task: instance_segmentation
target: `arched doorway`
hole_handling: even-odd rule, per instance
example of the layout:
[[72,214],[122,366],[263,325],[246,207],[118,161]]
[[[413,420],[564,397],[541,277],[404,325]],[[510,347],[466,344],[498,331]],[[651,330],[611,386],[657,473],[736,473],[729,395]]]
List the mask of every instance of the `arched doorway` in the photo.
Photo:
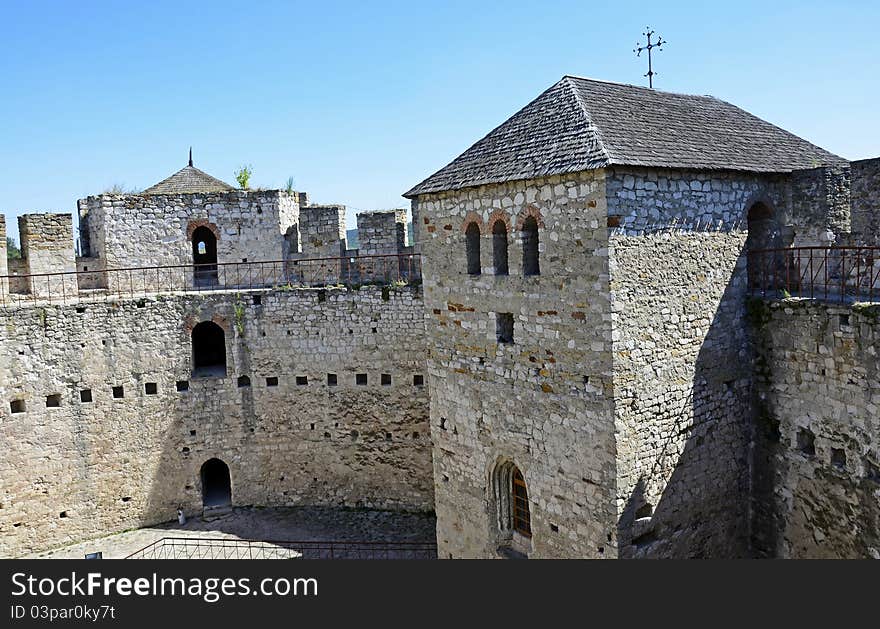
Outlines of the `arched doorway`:
[[519,468],[510,459],[499,463],[492,472],[491,480],[497,527],[496,531],[499,542],[499,550],[503,556],[527,556],[531,549],[531,540],[532,536],[530,503],[528,491],[524,477]]
[[225,332],[220,326],[212,321],[203,321],[196,325],[192,331],[193,377],[226,377],[226,357]]
[[782,252],[769,250],[779,249],[782,245],[781,230],[774,212],[768,203],[757,201],[750,206],[747,213],[747,225],[748,233],[746,243],[746,250],[748,257],[748,280],[751,290],[775,290],[775,286],[780,264],[784,263],[784,257]]
[[207,226],[200,226],[192,232],[192,244],[194,271],[194,281],[198,286],[216,284],[218,279],[217,262],[217,239],[213,232]]
[[202,488],[203,508],[231,506],[231,480],[228,466],[221,459],[213,458],[202,464],[200,473]]

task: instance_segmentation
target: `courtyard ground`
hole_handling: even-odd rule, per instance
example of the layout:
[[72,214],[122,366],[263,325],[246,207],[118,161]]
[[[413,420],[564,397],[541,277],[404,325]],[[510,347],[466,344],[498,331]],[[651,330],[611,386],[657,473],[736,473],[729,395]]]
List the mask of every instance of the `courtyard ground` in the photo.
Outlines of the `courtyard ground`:
[[341,542],[435,543],[435,520],[434,515],[357,509],[320,508],[316,507],[270,508],[235,508],[232,513],[212,521],[206,521],[199,517],[190,518],[184,526],[174,522],[128,531],[30,555],[26,558],[83,558],[86,553],[102,552],[104,558],[123,558],[165,537],[204,539]]

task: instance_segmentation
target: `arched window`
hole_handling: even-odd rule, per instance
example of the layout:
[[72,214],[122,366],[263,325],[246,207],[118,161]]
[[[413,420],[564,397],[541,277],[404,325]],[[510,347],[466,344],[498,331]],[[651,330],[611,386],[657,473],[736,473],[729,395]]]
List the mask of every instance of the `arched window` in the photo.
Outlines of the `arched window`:
[[539,258],[539,240],[537,220],[532,216],[528,216],[523,223],[521,235],[523,252],[523,273],[525,276],[540,275]]
[[467,273],[470,275],[481,275],[480,249],[480,229],[476,222],[471,222],[468,226],[465,233],[466,239]]
[[231,502],[231,482],[229,468],[222,460],[213,457],[202,465],[200,473],[202,487],[203,503],[204,508],[229,506]]
[[497,509],[498,525],[502,539],[511,538],[515,532],[525,538],[531,538],[530,511],[528,493],[524,478],[520,470],[511,461],[501,463],[497,466],[493,475],[493,491]]
[[213,284],[217,282],[217,239],[213,232],[207,226],[200,226],[192,232],[192,243],[194,270],[194,280],[197,285]]
[[508,275],[508,237],[506,224],[501,220],[496,220],[493,225],[492,229],[493,245],[493,263],[495,271],[495,275]]
[[784,255],[780,252],[762,251],[781,247],[781,234],[779,226],[773,211],[766,203],[759,201],[749,207],[747,215],[748,234],[746,244],[746,251],[748,255],[748,278],[749,286],[753,289],[774,290],[780,287],[780,283],[784,278],[779,277],[779,270],[784,268]]
[[205,321],[198,324],[193,328],[192,335],[193,377],[226,377],[226,358],[225,335],[224,330],[218,325],[211,321]]

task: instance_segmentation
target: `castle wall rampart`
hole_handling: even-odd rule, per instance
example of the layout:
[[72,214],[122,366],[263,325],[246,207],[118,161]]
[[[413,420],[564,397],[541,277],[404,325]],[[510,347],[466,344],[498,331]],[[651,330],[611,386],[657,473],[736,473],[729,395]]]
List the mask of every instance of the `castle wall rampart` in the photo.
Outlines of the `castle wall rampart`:
[[880,337],[880,305],[833,305],[795,299],[770,302],[754,299],[748,304],[758,356],[755,364],[756,404],[753,453],[755,476],[753,480],[753,546],[759,555],[786,558],[880,558],[880,414],[880,362],[876,350]]
[[880,158],[868,159],[851,162],[851,192],[852,214],[852,230],[860,243],[874,245],[880,244]]
[[[301,289],[156,296],[152,298],[0,309],[0,429],[5,453],[0,459],[0,556],[16,555],[176,518],[178,506],[190,515],[202,512],[200,468],[210,457],[221,458],[231,470],[232,505],[319,505],[431,510],[433,502],[422,299],[417,289],[366,287],[357,292],[340,289]],[[193,372],[192,328],[206,320],[219,325],[225,336],[226,374]]]

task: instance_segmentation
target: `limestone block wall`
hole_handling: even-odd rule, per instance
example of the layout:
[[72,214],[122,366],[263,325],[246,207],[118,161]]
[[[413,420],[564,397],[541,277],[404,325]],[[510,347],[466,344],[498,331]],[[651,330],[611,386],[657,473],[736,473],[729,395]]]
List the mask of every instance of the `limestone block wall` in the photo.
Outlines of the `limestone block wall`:
[[770,302],[752,300],[749,305],[758,356],[756,364],[756,415],[753,451],[755,475],[753,481],[753,547],[759,555],[788,558],[880,558],[880,420],[877,413],[880,402],[880,361],[877,354],[880,331],[880,306],[836,306],[797,300]]
[[203,225],[209,226],[217,237],[217,256],[220,263],[249,261],[282,260],[284,255],[284,235],[290,226],[297,222],[299,209],[296,196],[283,191],[256,191],[237,190],[223,193],[166,195],[119,195],[103,194],[78,201],[80,224],[82,255],[104,259],[106,268],[149,267],[171,265],[191,265],[193,261],[191,235],[194,228]]
[[360,254],[365,255],[396,254],[406,247],[406,235],[407,213],[405,209],[357,213],[357,220]]
[[0,301],[7,294],[9,289],[8,280],[4,277],[8,275],[7,257],[8,255],[7,249],[5,216],[0,213]]
[[794,172],[789,175],[787,189],[790,196],[788,203],[792,213],[797,219],[798,224],[811,226],[814,231],[824,230],[836,235],[851,231],[850,202],[851,173],[849,168],[833,167],[823,167]]
[[620,557],[739,557],[748,555],[748,448],[750,431],[751,351],[748,342],[745,312],[746,277],[745,232],[737,230],[720,232],[663,232],[640,236],[612,233],[609,245],[610,280],[613,335],[613,392],[617,441],[617,484],[618,540]]
[[863,160],[851,162],[851,195],[852,217],[852,230],[858,242],[866,244],[877,245],[880,241],[880,158]]
[[61,294],[75,295],[78,289],[75,275],[66,276],[58,275],[39,277],[40,274],[54,274],[75,272],[76,268],[72,232],[72,220],[70,214],[54,214],[43,213],[21,215],[18,220],[22,259],[25,265],[25,274],[35,276],[26,281],[26,292],[38,296]]
[[[230,467],[233,505],[341,505],[430,511],[433,501],[422,298],[414,288],[375,289],[309,289],[159,296],[155,298],[0,309],[0,433],[5,451],[0,460],[0,556],[16,555],[175,518],[178,506],[190,515],[202,512],[200,468],[210,457],[220,458]],[[214,320],[225,332],[227,377],[193,377],[190,331],[199,321]]]
[[[346,247],[345,205],[312,205],[301,209],[298,226],[298,235],[301,245],[297,253],[290,249],[289,258],[289,268],[292,279],[306,285],[318,285],[344,281],[342,263],[340,259]],[[331,258],[328,260],[300,262],[299,259]]]
[[[438,542],[440,557],[496,557],[505,537],[492,475],[500,464],[513,463],[522,473],[527,487],[531,517],[531,541],[514,536],[513,547],[533,557],[616,557],[615,460],[614,422],[611,401],[611,308],[608,295],[608,259],[604,175],[601,171],[481,187],[419,197],[413,201],[413,213],[421,222],[418,232],[423,264]],[[521,222],[528,216],[536,216],[539,226],[540,275],[523,276]],[[494,275],[492,225],[500,219],[508,228],[509,276]],[[482,275],[467,275],[465,231],[471,221],[479,226]],[[506,319],[512,323],[512,342],[499,342],[498,323]]]

